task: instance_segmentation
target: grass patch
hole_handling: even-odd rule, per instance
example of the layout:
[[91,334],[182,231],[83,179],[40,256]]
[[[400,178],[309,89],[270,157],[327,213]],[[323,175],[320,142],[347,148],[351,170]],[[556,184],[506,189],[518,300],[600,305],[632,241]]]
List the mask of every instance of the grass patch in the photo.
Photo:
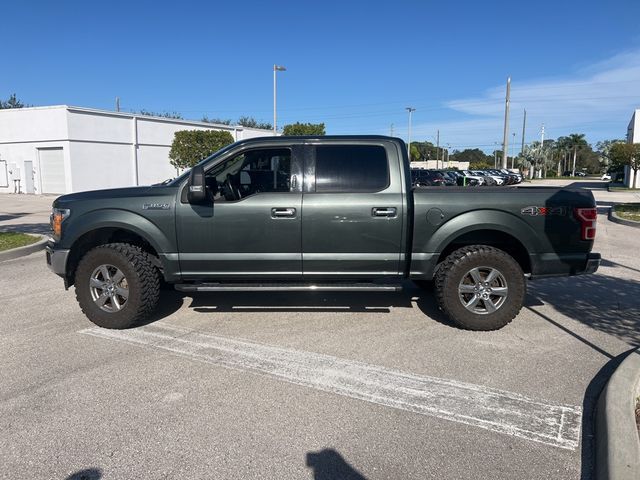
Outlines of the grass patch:
[[634,203],[636,204],[620,204],[613,207],[616,215],[621,218],[628,220],[640,222],[640,204]]
[[38,241],[40,238],[29,235],[21,233],[7,232],[0,232],[0,251],[3,251],[32,244]]

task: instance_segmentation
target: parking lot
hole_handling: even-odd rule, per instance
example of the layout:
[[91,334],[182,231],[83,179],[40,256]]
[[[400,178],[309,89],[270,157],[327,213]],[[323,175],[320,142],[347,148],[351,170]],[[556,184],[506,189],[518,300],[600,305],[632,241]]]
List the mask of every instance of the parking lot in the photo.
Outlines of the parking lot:
[[[80,311],[72,289],[65,292],[61,280],[46,268],[43,252],[0,263],[0,386],[0,465],[2,478],[155,478],[399,479],[450,478],[561,479],[591,478],[593,450],[592,416],[596,398],[620,354],[640,343],[640,242],[635,229],[607,221],[606,209],[615,202],[640,201],[638,193],[608,193],[604,182],[585,181],[580,184],[594,191],[600,210],[595,250],[604,256],[597,275],[530,282],[525,308],[511,324],[495,333],[456,330],[436,308],[433,295],[407,283],[403,293],[226,293],[187,295],[166,288],[154,321],[132,330],[114,331],[95,328]],[[43,231],[52,197],[22,197],[0,196],[0,229]],[[545,183],[566,185],[567,179]]]

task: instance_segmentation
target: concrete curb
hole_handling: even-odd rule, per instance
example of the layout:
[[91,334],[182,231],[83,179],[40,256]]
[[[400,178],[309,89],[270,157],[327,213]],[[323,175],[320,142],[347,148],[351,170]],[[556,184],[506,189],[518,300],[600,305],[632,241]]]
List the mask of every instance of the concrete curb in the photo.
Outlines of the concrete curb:
[[635,420],[635,409],[636,399],[640,393],[640,347],[632,350],[614,372],[599,398],[596,414],[596,479],[625,480],[636,480],[640,478],[640,440]]
[[33,236],[40,237],[40,240],[35,243],[21,247],[16,248],[0,252],[0,262],[10,260],[31,254],[40,250],[44,249],[48,240],[48,237],[44,235],[34,234],[27,234]]
[[640,228],[640,222],[639,222],[623,219],[616,215],[614,211],[614,207],[613,206],[609,209],[608,218],[609,220],[615,223],[637,228]]

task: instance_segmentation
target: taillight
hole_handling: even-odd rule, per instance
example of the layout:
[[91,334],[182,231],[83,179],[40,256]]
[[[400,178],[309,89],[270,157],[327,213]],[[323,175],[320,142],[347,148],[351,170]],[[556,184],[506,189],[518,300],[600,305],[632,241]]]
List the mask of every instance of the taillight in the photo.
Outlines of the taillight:
[[595,240],[596,231],[597,208],[593,207],[594,208],[578,208],[574,209],[574,214],[576,218],[580,221],[581,225],[581,240]]

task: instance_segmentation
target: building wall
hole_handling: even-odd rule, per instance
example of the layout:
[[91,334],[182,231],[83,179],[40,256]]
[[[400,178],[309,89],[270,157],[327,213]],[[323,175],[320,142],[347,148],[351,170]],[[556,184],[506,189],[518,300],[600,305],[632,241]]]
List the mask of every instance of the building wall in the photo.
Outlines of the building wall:
[[[220,130],[229,131],[235,140],[273,135],[271,131],[233,126],[214,125],[200,122],[160,118],[64,106],[0,110],[0,193],[13,192],[16,175],[21,179],[21,190],[25,192],[27,175],[33,175],[34,193],[41,193],[41,182],[38,150],[47,147],[63,147],[65,182],[65,193],[95,189],[110,188],[157,183],[177,175],[176,169],[170,165],[168,156],[175,132],[182,130]],[[26,172],[24,161],[33,161],[33,171]]]
[[640,108],[633,113],[632,117],[628,126],[627,135],[627,143],[640,143]]

